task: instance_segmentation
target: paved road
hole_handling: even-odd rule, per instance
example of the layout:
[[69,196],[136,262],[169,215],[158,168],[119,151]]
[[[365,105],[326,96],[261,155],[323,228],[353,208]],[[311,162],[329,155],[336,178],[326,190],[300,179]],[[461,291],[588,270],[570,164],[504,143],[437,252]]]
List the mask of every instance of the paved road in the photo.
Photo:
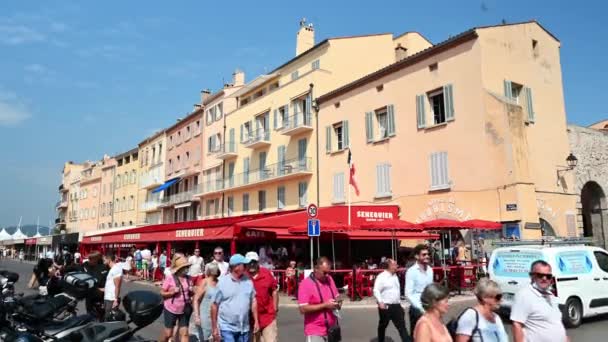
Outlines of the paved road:
[[[343,310],[343,318],[341,322],[344,342],[368,342],[375,341],[377,321],[377,309],[366,307],[350,307]],[[304,341],[302,317],[289,299],[285,299],[285,303],[282,303],[279,314],[279,329],[280,341]],[[579,329],[573,329],[568,332],[573,341],[603,342],[608,340],[608,316],[587,320]],[[17,287],[18,291],[27,292],[26,286],[32,268],[32,264],[21,264],[17,262],[6,260],[0,260],[0,268],[20,273],[20,280]],[[139,334],[145,338],[156,339],[163,327],[160,319],[142,330]],[[158,291],[157,287],[130,282],[124,286],[123,293],[135,290],[147,290]],[[465,308],[472,304],[468,302],[460,302],[451,306],[448,319],[455,316]],[[398,341],[396,329],[390,325],[387,331],[387,336],[391,337],[394,341]],[[80,304],[80,312],[84,312],[84,305]],[[508,324],[507,329],[510,333],[510,328]]]

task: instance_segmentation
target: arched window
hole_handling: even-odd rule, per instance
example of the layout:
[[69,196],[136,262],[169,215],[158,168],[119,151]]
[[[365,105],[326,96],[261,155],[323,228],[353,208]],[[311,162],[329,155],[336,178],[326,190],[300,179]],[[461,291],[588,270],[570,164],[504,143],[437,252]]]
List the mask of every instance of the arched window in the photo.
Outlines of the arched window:
[[540,217],[541,230],[542,236],[550,236],[555,237],[556,235],[555,231],[552,226],[549,222],[541,218]]

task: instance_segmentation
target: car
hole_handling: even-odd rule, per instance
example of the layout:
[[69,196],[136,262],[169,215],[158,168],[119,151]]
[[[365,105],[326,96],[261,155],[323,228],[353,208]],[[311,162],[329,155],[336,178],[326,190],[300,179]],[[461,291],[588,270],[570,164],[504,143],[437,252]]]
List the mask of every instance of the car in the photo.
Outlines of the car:
[[527,245],[521,242],[511,245],[505,244],[492,252],[488,266],[489,277],[501,286],[503,293],[502,312],[509,312],[516,292],[530,283],[529,273],[531,264],[537,260],[543,260],[551,265],[554,278],[552,292],[556,296],[561,310],[564,323],[567,327],[575,328],[581,324],[583,318],[608,313],[608,252],[602,248],[580,244],[535,244]]

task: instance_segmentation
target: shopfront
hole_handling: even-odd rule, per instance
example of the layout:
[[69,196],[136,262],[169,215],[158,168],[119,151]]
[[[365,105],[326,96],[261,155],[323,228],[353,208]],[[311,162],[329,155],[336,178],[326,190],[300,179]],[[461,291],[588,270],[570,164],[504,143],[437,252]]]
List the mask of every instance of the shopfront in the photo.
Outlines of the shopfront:
[[52,236],[52,248],[56,254],[60,253],[66,246],[70,253],[75,253],[78,248],[79,244],[79,233],[68,233],[66,234],[61,234]]
[[53,236],[45,236],[44,237],[40,237],[36,239],[36,247],[37,253],[36,253],[38,257],[41,255],[46,257],[47,253],[52,250],[51,249]]

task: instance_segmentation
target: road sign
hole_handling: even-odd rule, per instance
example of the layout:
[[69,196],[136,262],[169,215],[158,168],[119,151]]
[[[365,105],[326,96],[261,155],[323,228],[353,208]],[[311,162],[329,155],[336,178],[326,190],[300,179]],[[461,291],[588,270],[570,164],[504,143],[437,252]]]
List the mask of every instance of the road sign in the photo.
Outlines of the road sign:
[[321,229],[320,225],[320,221],[317,219],[309,219],[308,222],[308,235],[309,237],[316,236],[320,236]]
[[309,204],[307,208],[307,211],[309,218],[316,218],[318,214],[318,207],[314,204]]

